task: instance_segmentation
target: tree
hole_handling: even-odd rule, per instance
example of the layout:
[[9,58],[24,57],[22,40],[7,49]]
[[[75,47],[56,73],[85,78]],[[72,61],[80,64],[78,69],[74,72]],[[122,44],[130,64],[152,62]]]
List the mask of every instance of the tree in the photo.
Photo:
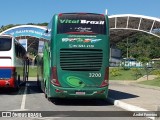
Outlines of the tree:
[[150,69],[147,64],[150,62],[151,62],[152,59],[156,58],[160,58],[160,52],[159,48],[160,44],[160,39],[154,36],[146,34],[147,33],[138,33],[136,34],[131,36],[127,38],[122,40],[121,42],[117,43],[117,47],[122,50],[122,57],[126,57],[127,55],[127,49],[125,48],[128,48],[129,57],[132,58],[134,58],[139,61],[142,62],[144,70],[145,70],[147,77],[147,81],[148,79],[149,72],[153,69]]
[[132,57],[137,59],[142,56],[143,56],[147,57],[151,59],[156,58],[160,58],[160,52],[159,48],[160,44],[160,39],[154,36],[146,34],[147,33],[138,33],[136,34],[128,37],[128,38],[121,40],[123,41],[118,42],[116,47],[120,49],[122,52],[122,56],[123,58],[127,56],[127,49],[125,48],[129,47],[128,48],[129,57]]

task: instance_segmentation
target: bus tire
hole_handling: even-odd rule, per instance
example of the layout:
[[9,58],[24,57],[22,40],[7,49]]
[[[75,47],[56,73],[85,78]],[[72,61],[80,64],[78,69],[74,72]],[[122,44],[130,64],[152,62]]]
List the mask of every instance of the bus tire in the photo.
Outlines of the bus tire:
[[56,98],[52,98],[52,102],[56,105],[59,105],[61,101],[60,99]]
[[20,75],[18,75],[18,87],[20,84]]
[[46,85],[44,90],[45,98],[50,102],[51,102],[51,98],[49,96],[48,98],[47,92]]
[[39,75],[37,73],[37,85],[39,88]]
[[19,86],[16,86],[14,89],[15,92],[19,91]]
[[15,91],[18,91],[20,87],[20,75],[18,75],[17,82],[15,89]]
[[46,84],[44,90],[45,98],[47,98],[47,93]]

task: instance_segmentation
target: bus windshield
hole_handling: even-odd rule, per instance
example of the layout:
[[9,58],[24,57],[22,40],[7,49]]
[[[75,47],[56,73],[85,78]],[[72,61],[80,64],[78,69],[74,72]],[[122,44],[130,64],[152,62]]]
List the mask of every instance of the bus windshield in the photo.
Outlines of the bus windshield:
[[12,41],[11,38],[0,38],[0,51],[9,51],[11,49],[11,45]]
[[58,26],[57,33],[60,34],[66,33],[67,34],[106,34],[106,22],[105,17],[104,15],[96,14],[78,14],[75,13],[71,14],[59,14],[58,21]]

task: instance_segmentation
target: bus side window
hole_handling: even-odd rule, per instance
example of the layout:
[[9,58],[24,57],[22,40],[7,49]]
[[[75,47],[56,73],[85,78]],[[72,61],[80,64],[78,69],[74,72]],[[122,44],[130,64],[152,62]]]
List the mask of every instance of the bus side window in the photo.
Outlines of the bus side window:
[[20,50],[21,52],[20,45],[18,43],[18,57],[20,57],[20,52],[21,54]]
[[17,43],[17,57],[19,57],[19,45]]
[[21,50],[20,54],[20,58],[22,58],[23,54],[22,56],[23,52],[22,54],[23,50],[21,46],[20,47],[20,52]]
[[22,58],[24,58],[25,54],[25,49],[22,48]]
[[18,46],[19,45],[15,44],[15,49],[16,57],[18,57]]

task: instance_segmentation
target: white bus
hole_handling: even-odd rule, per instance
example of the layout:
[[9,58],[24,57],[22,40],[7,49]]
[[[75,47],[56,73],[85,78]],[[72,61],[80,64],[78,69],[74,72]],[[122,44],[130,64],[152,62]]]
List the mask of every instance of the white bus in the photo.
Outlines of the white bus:
[[13,88],[18,89],[21,84],[26,83],[26,79],[28,79],[28,60],[26,55],[26,51],[24,47],[12,36],[8,35],[0,35],[0,88]]
[[138,61],[134,58],[123,58],[122,63],[121,61],[121,66],[128,68],[139,68],[143,67],[142,62]]

